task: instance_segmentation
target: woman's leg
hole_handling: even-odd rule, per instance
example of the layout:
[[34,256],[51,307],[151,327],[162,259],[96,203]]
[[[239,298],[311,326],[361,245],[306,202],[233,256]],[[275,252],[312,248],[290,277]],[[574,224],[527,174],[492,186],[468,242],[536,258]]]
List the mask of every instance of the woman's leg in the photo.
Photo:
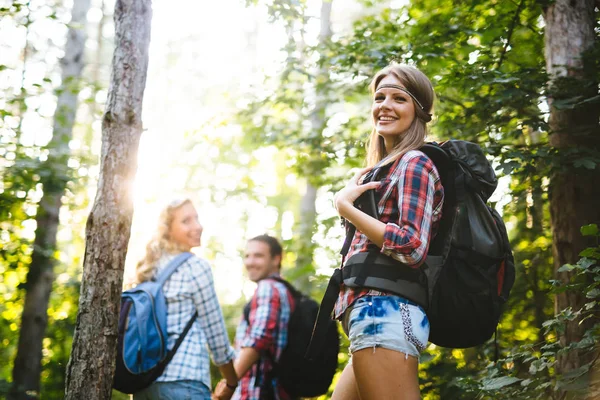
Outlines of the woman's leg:
[[420,396],[418,377],[418,356],[426,345],[429,332],[429,322],[423,310],[407,300],[396,296],[365,296],[356,301],[349,317],[349,327],[350,349],[352,356],[353,375],[361,400],[418,400]]
[[354,352],[352,365],[356,382],[361,400],[420,400],[420,393],[418,379],[418,361],[416,357],[410,356],[398,351],[381,348],[367,348]]
[[344,369],[340,378],[335,387],[331,400],[361,400],[358,391],[354,374],[353,368],[351,363],[348,363]]

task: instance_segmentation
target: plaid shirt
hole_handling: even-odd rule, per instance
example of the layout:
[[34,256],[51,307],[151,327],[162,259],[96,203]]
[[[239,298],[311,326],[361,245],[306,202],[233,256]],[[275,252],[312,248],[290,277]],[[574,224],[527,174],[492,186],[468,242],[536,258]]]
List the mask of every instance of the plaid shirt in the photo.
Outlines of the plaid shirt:
[[[168,348],[171,349],[187,323],[197,310],[198,316],[173,358],[157,381],[164,382],[168,381],[189,380],[200,381],[211,388],[209,355],[207,349],[207,345],[210,350],[212,358],[215,364],[220,365],[225,364],[234,358],[235,353],[230,344],[220,306],[214,289],[213,278],[210,265],[204,260],[196,256],[192,256],[182,264],[178,268],[164,284],[163,289],[167,304],[167,312]],[[159,260],[156,273],[162,270],[175,255],[165,255]]]
[[[232,398],[238,400],[261,400],[261,392],[269,388],[265,381],[273,367],[272,359],[279,360],[282,352],[287,344],[288,336],[288,324],[293,306],[291,295],[283,283],[267,278],[260,281],[250,303],[249,324],[244,316],[236,332],[236,350],[246,347],[252,347],[261,354],[260,360],[255,363],[241,380]],[[277,377],[270,380],[274,395],[273,399],[284,400],[291,399],[279,384]]]
[[[430,241],[435,234],[438,224],[441,219],[444,193],[438,172],[431,160],[420,151],[414,150],[406,153],[389,168],[386,175],[380,179],[382,185],[377,189],[379,220],[386,223],[383,246],[379,251],[409,266],[416,268],[422,264],[427,253]],[[343,313],[358,298],[367,295],[380,295],[384,292],[366,288],[345,288],[343,284],[335,308],[335,317],[340,318]],[[355,254],[368,251],[375,246],[363,233],[357,230],[346,258],[346,260]]]

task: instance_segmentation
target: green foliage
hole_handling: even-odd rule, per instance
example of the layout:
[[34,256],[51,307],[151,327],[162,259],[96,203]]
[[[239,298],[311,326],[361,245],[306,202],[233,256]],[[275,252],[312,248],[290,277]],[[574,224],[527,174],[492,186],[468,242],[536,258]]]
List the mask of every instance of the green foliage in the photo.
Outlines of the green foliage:
[[[0,10],[4,27],[14,27],[22,37],[2,40],[4,66],[0,66],[0,77],[3,83],[0,99],[0,296],[0,396],[8,391],[12,375],[12,369],[19,338],[20,322],[36,226],[35,219],[39,202],[44,192],[55,192],[66,185],[58,233],[58,250],[50,252],[56,261],[55,280],[48,306],[48,325],[42,345],[42,365],[41,388],[42,398],[63,399],[65,371],[69,357],[79,295],[81,257],[83,250],[85,216],[88,205],[88,171],[95,163],[94,151],[90,151],[92,135],[82,138],[81,126],[76,127],[74,137],[78,147],[73,147],[72,154],[50,154],[57,151],[46,143],[50,139],[44,134],[52,132],[53,116],[47,109],[55,99],[59,66],[58,59],[61,55],[51,38],[37,36],[41,26],[49,33],[62,30],[70,14],[63,5],[52,2],[35,3],[14,1],[10,7]],[[91,85],[72,82],[68,90],[85,92]],[[57,122],[60,123],[62,110],[57,110]],[[21,38],[27,38],[24,48],[16,48],[22,45]]]
[[[298,210],[305,180],[318,187],[321,198],[337,191],[347,180],[349,169],[363,165],[365,142],[370,131],[368,82],[373,73],[393,60],[416,65],[432,79],[437,95],[431,135],[436,141],[451,138],[472,140],[482,145],[496,165],[507,192],[495,201],[509,227],[518,276],[497,333],[500,360],[493,362],[496,348],[493,341],[474,349],[452,350],[431,347],[423,355],[419,372],[423,399],[557,399],[564,390],[574,397],[585,383],[592,361],[565,377],[556,373],[557,357],[572,352],[591,351],[599,336],[597,324],[577,343],[561,343],[558,339],[566,321],[590,319],[599,301],[598,247],[585,249],[579,262],[562,268],[577,275],[568,285],[552,280],[552,238],[549,224],[548,179],[556,169],[571,167],[596,170],[600,156],[591,145],[556,151],[549,146],[547,95],[553,95],[556,110],[595,109],[600,103],[600,40],[586,56],[586,84],[566,78],[549,87],[545,68],[543,10],[548,1],[521,0],[511,1],[483,0],[452,2],[445,0],[416,0],[401,8],[390,8],[388,1],[364,0],[362,13],[347,32],[339,31],[331,39],[316,45],[307,28],[309,4],[303,0],[246,0],[247,5],[264,5],[272,22],[284,24],[288,38],[280,71],[255,88],[236,117],[244,136],[210,138],[206,135],[191,135],[179,151],[181,164],[174,166],[184,176],[187,190],[209,194],[205,200],[242,213],[241,222],[247,221],[251,204],[278,211],[277,236],[282,236],[282,214],[292,212],[296,223],[303,217]],[[57,66],[50,63],[44,77],[0,93],[0,328],[0,397],[8,387],[16,348],[25,280],[32,250],[32,227],[43,179],[52,187],[68,180],[65,215],[60,214],[63,238],[59,244],[57,278],[48,310],[50,321],[44,347],[42,394],[46,398],[60,398],[78,299],[83,233],[88,188],[95,183],[88,175],[95,162],[89,127],[83,145],[68,165],[48,160],[48,149],[41,143],[23,141],[21,121],[26,112],[41,115],[29,100],[55,91],[51,70]],[[294,264],[300,254],[314,251],[327,265],[306,264],[283,272],[295,282],[309,276],[309,293],[320,299],[328,278],[315,273],[317,268],[336,266],[338,250],[328,247],[339,220],[335,215],[319,214],[311,243],[300,243],[297,237],[286,240],[286,267]],[[55,20],[59,8],[52,4],[43,14],[36,14],[35,3],[14,2],[0,8],[0,17],[15,20],[27,29],[39,18]],[[586,292],[587,303],[579,309],[566,309],[553,317],[552,294],[561,291]],[[275,193],[265,194],[267,183],[257,178],[256,169],[265,149],[272,150],[277,179]],[[243,301],[223,307],[229,334],[232,339],[243,308]],[[0,65],[0,78],[19,72],[21,65]],[[339,358],[340,370],[347,364],[347,341],[344,334]],[[208,244],[213,256],[221,254],[228,241]],[[582,235],[598,237],[598,225],[583,226]],[[37,54],[30,46],[22,54],[25,61]],[[94,94],[85,101],[94,107]],[[597,126],[585,126],[582,135]],[[213,367],[213,380],[219,376]]]
[[[489,364],[479,375],[479,379],[461,378],[457,380],[459,387],[474,398],[481,399],[579,399],[587,395],[594,399],[597,394],[590,392],[590,373],[597,367],[598,357],[594,357],[589,361],[565,374],[556,373],[558,358],[572,353],[581,354],[598,353],[597,343],[600,338],[600,321],[594,319],[594,323],[584,334],[581,340],[569,343],[558,340],[564,332],[567,322],[572,321],[581,322],[589,318],[594,318],[600,300],[600,245],[583,251],[581,259],[574,265],[564,265],[558,270],[574,272],[569,282],[554,282],[553,293],[563,292],[586,293],[586,301],[580,309],[568,308],[561,310],[553,317],[542,323],[545,341],[513,348],[506,357]],[[595,224],[582,227],[582,234],[590,236],[596,236],[600,244],[599,228]]]
[[[268,89],[252,100],[237,114],[248,141],[256,145],[275,145],[290,156],[295,174],[310,177],[312,182],[333,192],[346,182],[343,171],[360,165],[368,130],[369,97],[366,89],[371,76],[391,60],[416,65],[432,79],[437,96],[431,135],[435,140],[464,139],[478,142],[494,161],[508,188],[503,198],[496,199],[508,225],[517,268],[517,279],[498,330],[497,343],[502,353],[520,346],[535,346],[548,338],[542,323],[552,316],[552,238],[549,224],[548,181],[554,169],[564,165],[593,169],[599,160],[592,148],[579,148],[558,152],[550,147],[545,99],[549,92],[545,69],[542,7],[548,5],[532,0],[505,2],[490,0],[451,2],[440,0],[419,0],[400,8],[385,7],[376,1],[365,1],[365,13],[354,22],[352,30],[320,45],[289,53],[281,75],[266,81]],[[494,357],[494,342],[475,349],[453,351],[431,347],[423,357],[421,365],[422,396],[427,399],[473,398],[474,394],[520,385],[535,387],[542,393],[546,387],[521,376],[489,375],[483,384],[475,379]],[[597,103],[597,92],[582,98],[580,85],[570,81],[571,91],[558,101],[561,108]],[[314,131],[309,122],[316,108],[315,92],[322,96],[326,105],[323,131]],[[330,229],[336,223],[336,218],[319,221]],[[536,374],[549,371],[539,359]],[[511,351],[518,369],[525,362]],[[591,65],[597,65],[600,57],[590,54]],[[465,381],[478,389],[465,392]],[[320,70],[328,71],[325,81],[317,75]],[[599,80],[590,79],[590,87]],[[304,19],[295,21],[302,27]]]

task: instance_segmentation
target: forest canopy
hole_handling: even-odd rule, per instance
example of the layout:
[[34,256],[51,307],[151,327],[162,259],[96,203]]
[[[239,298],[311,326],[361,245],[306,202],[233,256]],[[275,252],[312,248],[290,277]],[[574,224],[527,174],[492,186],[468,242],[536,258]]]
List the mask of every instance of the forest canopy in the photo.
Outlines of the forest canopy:
[[[431,344],[422,356],[419,372],[422,399],[591,399],[600,396],[598,361],[600,260],[600,2],[592,0],[474,0],[454,2],[445,0],[266,0],[172,1],[168,2],[92,0],[52,1],[3,0],[0,4],[0,395],[12,399],[68,399],[68,375],[81,367],[71,353],[86,340],[81,304],[94,308],[83,296],[82,287],[107,288],[107,304],[117,308],[115,294],[134,280],[134,268],[155,228],[160,207],[175,198],[190,198],[197,207],[204,230],[202,246],[194,251],[210,262],[231,339],[254,287],[245,274],[241,256],[247,239],[268,232],[284,243],[283,275],[303,291],[320,301],[332,270],[339,266],[344,231],[333,205],[333,196],[364,162],[366,143],[371,131],[369,82],[374,73],[392,62],[414,65],[431,78],[436,95],[428,141],[467,140],[480,144],[500,179],[490,203],[506,221],[518,277],[493,340],[470,349],[445,349]],[[114,86],[116,62],[138,55],[128,95],[135,91],[139,105],[128,110],[133,128],[115,151],[130,163],[123,174],[103,169],[110,115],[117,115],[113,104],[124,96]],[[118,53],[122,12],[146,5],[152,8],[135,32],[148,47],[133,55]],[[97,262],[92,268],[107,280],[86,278],[95,254],[108,233],[121,233],[117,260],[104,270]],[[94,398],[110,398],[111,365],[90,372],[90,379],[102,379]],[[102,201],[117,222],[105,229],[94,225]],[[108,180],[125,188],[110,201],[101,189]],[[343,333],[339,373],[348,361],[348,341]],[[126,398],[115,391],[112,398]]]

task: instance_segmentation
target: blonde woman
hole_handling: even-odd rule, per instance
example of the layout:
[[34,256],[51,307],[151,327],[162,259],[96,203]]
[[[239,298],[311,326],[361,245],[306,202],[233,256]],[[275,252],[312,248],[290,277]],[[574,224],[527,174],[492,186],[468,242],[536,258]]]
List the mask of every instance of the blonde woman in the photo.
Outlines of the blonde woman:
[[[211,399],[211,391],[210,368],[208,348],[227,385],[235,390],[238,381],[232,363],[234,352],[228,338],[221,309],[216,297],[210,265],[204,260],[196,256],[192,256],[179,266],[162,287],[167,303],[167,314],[168,348],[172,348],[175,342],[194,313],[198,312],[198,317],[163,373],[152,385],[134,395],[133,400],[152,400]],[[147,245],[145,257],[138,263],[136,272],[138,283],[154,278],[176,255],[201,245],[202,228],[195,208],[189,199],[171,202],[161,213],[157,231],[153,239]]]
[[[404,65],[391,65],[377,73],[372,80],[370,88],[373,96],[371,114],[374,127],[371,134],[367,154],[367,168],[359,171],[335,197],[335,205],[340,215],[357,228],[343,267],[355,260],[368,258],[364,253],[373,253],[373,257],[386,256],[398,262],[394,267],[407,268],[407,273],[422,264],[441,215],[443,195],[439,174],[431,160],[418,149],[423,145],[431,115],[434,97],[432,85],[428,78],[416,68]],[[351,288],[342,286],[335,308],[335,317],[341,320],[350,341],[351,361],[345,368],[333,394],[333,400],[373,400],[390,399],[415,400],[420,398],[418,378],[418,362],[420,353],[428,343],[429,323],[423,308],[404,296],[364,287]],[[355,207],[354,202],[361,194],[373,188],[379,215],[377,219]],[[377,181],[363,184],[361,178],[375,166],[378,168]]]

